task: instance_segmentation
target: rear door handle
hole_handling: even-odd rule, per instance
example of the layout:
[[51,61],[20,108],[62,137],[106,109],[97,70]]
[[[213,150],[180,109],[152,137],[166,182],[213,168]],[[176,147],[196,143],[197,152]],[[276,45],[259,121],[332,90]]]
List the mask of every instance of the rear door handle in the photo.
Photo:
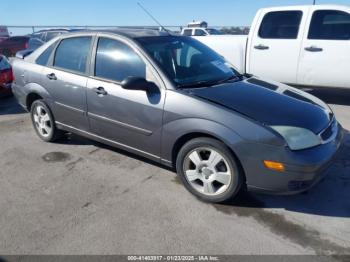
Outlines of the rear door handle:
[[47,76],[48,79],[53,80],[57,80],[57,78],[55,74],[53,73],[49,74]]
[[106,90],[102,87],[96,87],[98,88],[93,88],[93,90],[94,90],[96,94],[104,96],[108,94]]
[[269,48],[269,46],[265,46],[265,45],[260,44],[253,47],[256,49],[261,50],[268,50]]
[[305,50],[311,52],[322,52],[323,50],[323,48],[321,48],[314,46],[309,46],[311,47],[306,47]]

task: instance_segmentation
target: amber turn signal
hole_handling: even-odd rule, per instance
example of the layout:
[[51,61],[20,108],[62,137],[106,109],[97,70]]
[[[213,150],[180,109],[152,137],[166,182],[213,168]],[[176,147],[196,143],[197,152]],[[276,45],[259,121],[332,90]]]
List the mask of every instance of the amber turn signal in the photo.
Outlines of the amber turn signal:
[[267,168],[270,169],[282,172],[285,171],[285,167],[283,163],[278,162],[270,161],[265,160],[264,163]]

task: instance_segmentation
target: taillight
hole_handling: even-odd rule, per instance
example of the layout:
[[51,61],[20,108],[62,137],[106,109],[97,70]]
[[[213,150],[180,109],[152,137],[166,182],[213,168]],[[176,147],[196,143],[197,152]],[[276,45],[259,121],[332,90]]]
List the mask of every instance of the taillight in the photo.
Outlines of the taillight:
[[28,49],[29,47],[29,42],[26,42],[25,45],[25,49]]
[[9,74],[10,79],[9,79],[11,83],[14,82],[15,82],[15,76],[13,71],[11,67]]

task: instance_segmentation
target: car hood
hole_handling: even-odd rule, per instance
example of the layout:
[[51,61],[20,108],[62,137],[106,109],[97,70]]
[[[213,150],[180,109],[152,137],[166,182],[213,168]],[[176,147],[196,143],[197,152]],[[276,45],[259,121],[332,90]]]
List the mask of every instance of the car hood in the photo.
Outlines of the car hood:
[[187,89],[190,94],[220,105],[245,115],[268,126],[291,126],[305,128],[317,134],[329,125],[330,120],[333,118],[333,113],[326,104],[317,98],[304,92],[286,85],[270,81],[264,81],[257,78],[253,77],[242,81],[226,83],[210,87]]

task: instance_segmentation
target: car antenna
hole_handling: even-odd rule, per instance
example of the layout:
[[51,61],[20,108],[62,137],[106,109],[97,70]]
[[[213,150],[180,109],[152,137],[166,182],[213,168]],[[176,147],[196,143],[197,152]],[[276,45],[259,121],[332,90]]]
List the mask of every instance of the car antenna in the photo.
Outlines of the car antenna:
[[151,13],[139,2],[137,2],[138,6],[150,17],[153,21],[159,25],[161,29],[168,33],[170,35],[171,35],[168,29],[165,28]]

